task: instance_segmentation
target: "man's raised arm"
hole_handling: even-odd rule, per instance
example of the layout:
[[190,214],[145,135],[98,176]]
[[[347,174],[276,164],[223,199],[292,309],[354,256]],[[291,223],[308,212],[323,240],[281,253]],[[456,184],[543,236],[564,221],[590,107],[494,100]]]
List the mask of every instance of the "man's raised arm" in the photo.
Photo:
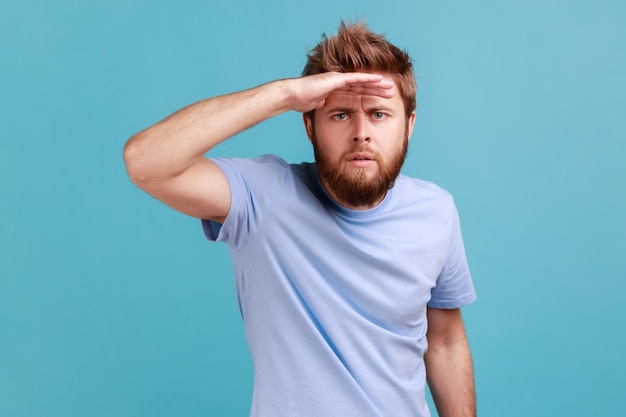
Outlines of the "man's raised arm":
[[228,183],[222,171],[203,155],[221,142],[254,125],[288,110],[306,112],[323,106],[325,98],[334,92],[391,97],[392,83],[383,81],[381,75],[361,73],[325,73],[307,77],[274,81],[249,90],[216,97],[194,103],[176,112],[152,126],[134,135],[125,145],[124,158],[129,176],[137,186],[169,206],[190,216],[222,222],[229,212],[231,195]]

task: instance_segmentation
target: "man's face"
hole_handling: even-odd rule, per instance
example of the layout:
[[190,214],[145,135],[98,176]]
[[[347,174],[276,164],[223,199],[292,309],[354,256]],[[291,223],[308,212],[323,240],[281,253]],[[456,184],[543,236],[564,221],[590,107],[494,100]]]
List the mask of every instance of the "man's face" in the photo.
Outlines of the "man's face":
[[390,99],[374,96],[332,95],[327,98],[324,106],[315,111],[314,120],[304,117],[306,129],[313,145],[318,171],[322,184],[330,195],[341,204],[349,208],[362,209],[374,207],[382,200],[400,172],[407,151],[408,141],[413,129],[415,114],[406,119],[403,101],[395,84],[393,88],[394,96]]

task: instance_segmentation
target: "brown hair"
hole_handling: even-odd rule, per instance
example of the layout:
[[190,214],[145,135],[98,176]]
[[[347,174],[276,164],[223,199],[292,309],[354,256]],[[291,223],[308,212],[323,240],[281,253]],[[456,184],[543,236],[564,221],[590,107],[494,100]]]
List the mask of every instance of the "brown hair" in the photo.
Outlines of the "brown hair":
[[407,119],[416,108],[416,84],[411,59],[408,54],[386,40],[383,34],[376,34],[369,29],[364,22],[348,24],[342,21],[336,36],[327,37],[324,33],[321,42],[307,53],[307,61],[302,73],[305,76],[328,72],[374,72],[388,74],[394,79],[403,98]]

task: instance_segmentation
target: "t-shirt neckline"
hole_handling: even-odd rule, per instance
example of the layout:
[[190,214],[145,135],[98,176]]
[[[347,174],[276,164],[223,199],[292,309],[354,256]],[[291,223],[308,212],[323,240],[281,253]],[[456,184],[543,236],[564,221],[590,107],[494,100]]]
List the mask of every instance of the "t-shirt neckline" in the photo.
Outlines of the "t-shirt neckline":
[[392,197],[393,187],[389,189],[382,201],[374,207],[367,209],[353,209],[345,207],[339,203],[327,192],[322,183],[315,163],[310,163],[309,168],[309,175],[312,179],[312,183],[316,186],[320,198],[324,200],[325,205],[335,212],[343,217],[362,220],[374,217],[384,210],[389,203]]

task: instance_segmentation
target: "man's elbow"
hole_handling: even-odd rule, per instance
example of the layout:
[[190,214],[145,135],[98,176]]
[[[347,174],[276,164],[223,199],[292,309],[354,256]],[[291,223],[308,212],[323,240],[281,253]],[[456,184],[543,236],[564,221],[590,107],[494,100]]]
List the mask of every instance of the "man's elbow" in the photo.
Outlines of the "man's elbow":
[[126,143],[123,150],[123,157],[127,173],[132,182],[139,187],[143,189],[142,185],[150,182],[150,173],[148,169],[146,169],[146,163],[143,157],[144,153],[141,151],[139,142],[140,140],[139,133],[130,138]]

